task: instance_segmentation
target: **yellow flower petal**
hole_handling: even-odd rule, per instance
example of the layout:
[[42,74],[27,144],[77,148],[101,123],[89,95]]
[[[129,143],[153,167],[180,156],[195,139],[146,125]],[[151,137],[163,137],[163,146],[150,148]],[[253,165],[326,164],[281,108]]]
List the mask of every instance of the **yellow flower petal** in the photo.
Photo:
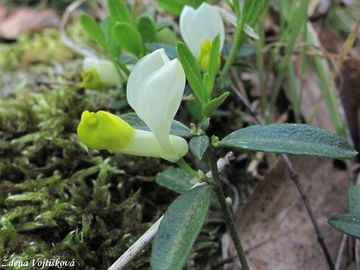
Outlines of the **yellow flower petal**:
[[81,141],[90,148],[100,150],[107,150],[113,152],[123,149],[129,145],[136,131],[126,122],[119,117],[105,111],[99,111],[95,113],[94,112],[84,111],[82,114],[80,122],[77,129],[77,133],[80,140]]

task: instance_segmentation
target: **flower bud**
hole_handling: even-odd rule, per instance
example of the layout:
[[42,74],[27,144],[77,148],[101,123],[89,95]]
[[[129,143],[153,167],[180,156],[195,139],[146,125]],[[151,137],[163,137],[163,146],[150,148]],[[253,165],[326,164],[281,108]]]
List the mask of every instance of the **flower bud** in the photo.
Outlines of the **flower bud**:
[[182,11],[180,17],[180,29],[181,35],[187,45],[195,57],[199,57],[201,49],[201,45],[207,40],[213,40],[219,33],[220,37],[220,52],[223,46],[225,38],[225,31],[223,22],[219,13],[217,9],[213,6],[206,3],[202,3],[199,8],[195,9],[189,6],[185,6]]
[[112,62],[106,60],[102,60],[95,58],[91,58],[89,57],[84,59],[83,64],[83,71],[81,74],[83,81],[83,87],[91,89],[100,89],[106,87],[113,87],[118,85],[122,82],[118,72]]

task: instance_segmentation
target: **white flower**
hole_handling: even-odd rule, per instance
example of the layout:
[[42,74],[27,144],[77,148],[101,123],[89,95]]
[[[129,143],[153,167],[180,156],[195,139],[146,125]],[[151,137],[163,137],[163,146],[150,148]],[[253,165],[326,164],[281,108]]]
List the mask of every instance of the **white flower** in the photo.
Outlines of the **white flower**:
[[87,88],[95,88],[103,86],[108,86],[110,87],[118,85],[121,83],[121,79],[117,70],[114,65],[111,61],[98,59],[94,57],[88,57],[83,60],[83,78],[85,85],[91,86]]
[[223,46],[225,37],[225,31],[223,22],[219,13],[217,9],[213,6],[206,3],[202,3],[196,10],[189,6],[185,6],[182,11],[180,17],[180,31],[183,38],[185,42],[188,46],[194,56],[198,57],[200,53],[200,46],[207,40],[212,41],[219,33],[220,37],[220,52]]
[[180,137],[174,136],[169,136],[171,124],[180,105],[185,86],[185,73],[178,59],[174,59],[170,61],[163,49],[159,49],[141,59],[134,67],[128,78],[127,89],[127,99],[129,104],[150,129],[162,149],[166,155],[171,156],[177,160],[184,155],[184,150],[188,148],[187,142]]
[[145,123],[151,131],[147,131],[135,129],[119,117],[110,113],[104,111],[100,111],[93,113],[87,111],[83,112],[77,131],[80,140],[89,147],[95,149],[105,149],[111,152],[119,152],[132,155],[158,157],[165,159],[171,162],[176,162],[184,156],[188,150],[188,144],[184,138],[170,134],[170,126],[179,107],[183,94],[185,86],[185,75],[180,62],[176,59],[170,61],[162,48],[142,58],[133,68],[128,78],[127,91],[127,96],[128,102],[138,115]]

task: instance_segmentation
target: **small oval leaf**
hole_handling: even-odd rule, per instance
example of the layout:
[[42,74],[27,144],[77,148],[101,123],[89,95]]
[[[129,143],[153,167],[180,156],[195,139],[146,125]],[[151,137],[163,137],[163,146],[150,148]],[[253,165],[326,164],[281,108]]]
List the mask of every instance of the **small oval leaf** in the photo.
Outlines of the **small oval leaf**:
[[165,214],[154,240],[151,257],[151,269],[156,270],[180,270],[183,266],[194,242],[202,227],[203,223],[206,219],[209,207],[211,194],[211,188],[207,185],[201,185],[182,194],[170,205]]
[[203,156],[209,145],[209,138],[205,135],[201,136],[198,136],[191,139],[189,143],[190,149],[193,154],[199,159],[201,160]]
[[115,41],[117,42],[119,46],[120,46],[130,53],[134,55],[139,57],[143,55],[144,51],[144,48],[142,38],[139,32],[132,24],[124,22],[119,22],[121,23],[116,23],[116,24],[113,29],[113,33]]
[[137,24],[137,28],[140,33],[142,37],[143,42],[146,43],[155,42],[156,40],[156,36],[157,32],[156,30],[156,26],[153,20],[148,16],[147,16],[140,17]]
[[161,186],[165,187],[178,193],[182,193],[188,190],[190,190],[192,186],[198,182],[198,180],[190,175],[186,173],[182,170],[178,168],[168,168],[163,171],[157,174],[155,179],[157,183]]
[[333,133],[326,130],[303,124],[272,124],[268,125],[255,125],[235,131],[227,136],[221,141],[221,145],[231,147],[255,151],[278,153],[283,153],[297,155],[306,155],[333,158],[352,158],[356,156],[357,152],[342,138]]

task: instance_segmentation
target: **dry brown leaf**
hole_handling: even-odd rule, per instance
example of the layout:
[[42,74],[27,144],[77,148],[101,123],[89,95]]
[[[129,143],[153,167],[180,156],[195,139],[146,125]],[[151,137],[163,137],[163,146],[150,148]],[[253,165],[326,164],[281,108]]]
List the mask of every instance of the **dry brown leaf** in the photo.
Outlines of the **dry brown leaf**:
[[[242,211],[238,215],[236,219],[236,226],[247,253],[251,270],[284,270],[315,269],[319,270],[328,269],[327,265],[317,240],[314,230],[297,191],[289,178],[287,168],[281,160],[277,164],[257,187]],[[335,258],[342,234],[327,225],[327,218],[336,213],[344,212],[346,208],[346,190],[351,181],[345,172],[334,168],[331,160],[325,160],[314,158],[306,158],[298,157],[292,159],[295,168],[300,174],[300,180],[303,185],[323,234],[332,256]],[[233,246],[230,247],[230,255],[236,255]],[[230,269],[239,269],[239,262]]]
[[8,17],[0,21],[0,37],[7,39],[16,39],[21,33],[38,30],[43,28],[57,26],[59,23],[59,19],[54,10],[48,9],[41,10],[37,10],[30,8],[25,7],[21,7],[12,12]]
[[[322,92],[314,77],[312,73],[308,72],[305,74],[303,74],[304,79],[300,84],[300,80],[297,80],[297,89],[301,89],[299,94],[301,101],[300,106],[300,110],[302,115],[305,119],[306,123],[322,128],[332,131],[336,131],[332,123],[331,116],[329,112],[322,96]],[[297,78],[301,78],[300,73]]]

